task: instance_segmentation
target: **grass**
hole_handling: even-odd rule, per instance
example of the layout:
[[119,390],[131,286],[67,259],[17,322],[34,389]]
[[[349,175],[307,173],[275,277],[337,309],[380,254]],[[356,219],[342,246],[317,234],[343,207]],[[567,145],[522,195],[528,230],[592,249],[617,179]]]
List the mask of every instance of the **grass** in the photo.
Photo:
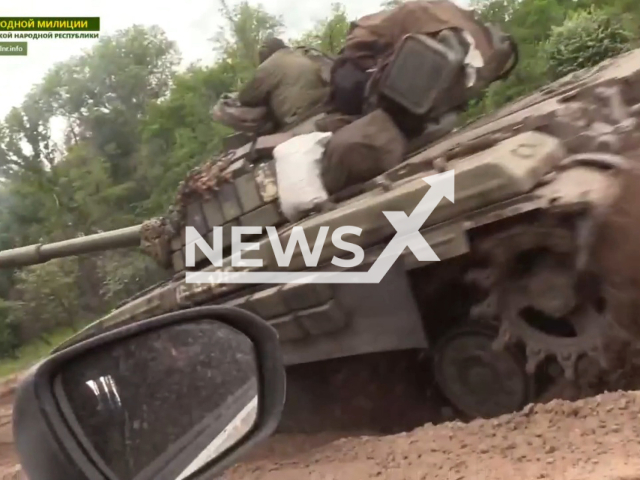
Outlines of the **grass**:
[[52,343],[49,345],[42,341],[33,342],[24,346],[18,350],[18,356],[14,359],[6,359],[0,360],[0,379],[14,374],[24,370],[36,363],[41,359],[49,355],[52,349],[74,334],[73,329],[61,329],[47,336],[47,339]]

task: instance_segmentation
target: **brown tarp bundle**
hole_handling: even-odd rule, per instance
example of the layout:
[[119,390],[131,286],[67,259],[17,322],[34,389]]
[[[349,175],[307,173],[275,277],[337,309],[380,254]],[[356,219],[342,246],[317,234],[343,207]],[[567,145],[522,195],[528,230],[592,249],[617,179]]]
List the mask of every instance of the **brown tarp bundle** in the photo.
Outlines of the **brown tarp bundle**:
[[472,11],[465,10],[446,0],[408,1],[392,9],[365,16],[355,22],[346,40],[345,46],[341,56],[356,60],[357,65],[364,70],[374,68],[379,58],[388,54],[393,50],[403,37],[409,34],[415,34],[434,35],[446,29],[458,28],[467,31],[474,39],[477,47],[485,60],[490,56],[493,50],[491,32],[483,23],[476,19]]
[[322,180],[327,191],[331,196],[347,187],[368,181],[401,163],[407,146],[407,141],[388,114],[382,110],[378,109],[335,132],[328,143],[323,156],[322,165]]
[[497,27],[482,23],[472,11],[463,9],[448,0],[419,0],[406,2],[394,8],[363,17],[352,24],[343,49],[333,65],[331,73],[330,101],[335,110],[348,115],[358,115],[384,106],[378,103],[377,94],[379,80],[402,39],[408,35],[426,35],[435,37],[444,31],[463,31],[472,37],[475,47],[482,57],[484,65],[476,69],[474,85],[463,87],[459,95],[462,103],[474,97],[493,82],[508,75],[517,62],[517,50],[515,44]]

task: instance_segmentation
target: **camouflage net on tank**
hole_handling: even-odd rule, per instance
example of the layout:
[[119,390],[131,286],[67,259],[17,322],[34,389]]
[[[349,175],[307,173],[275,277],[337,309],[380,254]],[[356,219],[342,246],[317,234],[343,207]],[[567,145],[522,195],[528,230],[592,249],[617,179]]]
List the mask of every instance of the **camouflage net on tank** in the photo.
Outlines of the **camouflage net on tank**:
[[218,156],[195,168],[190,171],[185,180],[180,183],[174,205],[179,208],[184,208],[195,199],[208,198],[217,190],[221,184],[230,180],[230,175],[227,170],[235,158],[235,150],[224,155]]
[[230,176],[227,171],[235,157],[235,151],[215,157],[200,166],[193,168],[179,185],[175,200],[164,217],[153,218],[143,223],[141,230],[141,249],[164,268],[171,268],[171,241],[179,235],[186,222],[186,216],[187,206],[197,200],[209,198],[219,188],[222,183],[229,181]]
[[141,227],[140,234],[140,247],[144,253],[148,255],[155,260],[158,264],[164,268],[169,268],[171,265],[171,252],[170,243],[171,239],[169,222],[166,218],[158,217],[144,222]]

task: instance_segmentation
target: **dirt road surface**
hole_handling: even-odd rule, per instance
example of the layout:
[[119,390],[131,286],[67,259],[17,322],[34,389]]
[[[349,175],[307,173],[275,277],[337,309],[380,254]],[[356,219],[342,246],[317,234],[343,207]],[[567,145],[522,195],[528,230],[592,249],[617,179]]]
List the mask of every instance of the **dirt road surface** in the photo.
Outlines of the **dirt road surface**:
[[640,393],[618,393],[607,394],[573,403],[556,401],[545,405],[529,406],[521,412],[491,420],[479,420],[466,424],[456,422],[425,426],[408,433],[391,436],[351,438],[337,440],[299,437],[275,437],[252,455],[244,464],[235,467],[224,476],[225,480],[298,480],[302,478],[313,480],[387,479],[392,480],[461,480],[465,479],[526,480],[542,479],[567,480],[640,480]]
[[[477,420],[467,424],[455,422],[424,426],[408,433],[387,436],[340,438],[337,434],[295,435],[276,435],[251,454],[246,460],[223,475],[224,480],[360,480],[377,479],[400,480],[532,480],[542,479],[565,480],[640,480],[640,392],[616,392],[576,402],[555,401],[544,405],[528,406],[521,412],[491,420]],[[0,393],[0,480],[23,480],[10,433],[10,407],[13,399],[11,389]]]
[[0,386],[0,480],[26,480],[21,470],[18,460],[17,454],[14,448],[11,419],[15,389],[21,377],[16,375],[3,382]]

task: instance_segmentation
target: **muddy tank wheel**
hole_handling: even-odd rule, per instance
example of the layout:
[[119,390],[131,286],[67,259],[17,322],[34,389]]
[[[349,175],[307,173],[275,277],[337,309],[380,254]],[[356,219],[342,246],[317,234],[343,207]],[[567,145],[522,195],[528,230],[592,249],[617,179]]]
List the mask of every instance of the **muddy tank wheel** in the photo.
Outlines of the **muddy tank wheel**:
[[561,226],[530,225],[515,228],[489,238],[477,244],[477,251],[486,261],[485,267],[472,270],[467,276],[467,280],[486,292],[486,297],[472,308],[471,317],[496,326],[500,330],[495,345],[498,349],[515,344],[523,344],[526,350],[528,374],[533,374],[546,358],[554,358],[562,368],[567,379],[575,380],[577,362],[586,356],[593,358],[603,369],[607,368],[604,346],[607,324],[605,315],[597,310],[597,299],[580,297],[576,292],[576,246],[574,237],[568,228]]
[[534,382],[526,373],[524,359],[514,350],[508,348],[498,352],[493,346],[497,332],[493,329],[477,326],[464,326],[456,328],[443,337],[437,344],[434,351],[434,374],[442,392],[457,410],[466,416],[473,418],[490,418],[519,410],[532,401],[534,394]]

